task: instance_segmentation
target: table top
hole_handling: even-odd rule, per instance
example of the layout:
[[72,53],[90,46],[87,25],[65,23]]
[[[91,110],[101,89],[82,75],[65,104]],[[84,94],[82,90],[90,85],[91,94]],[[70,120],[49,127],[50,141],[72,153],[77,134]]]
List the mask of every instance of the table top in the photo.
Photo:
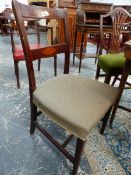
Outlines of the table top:
[[4,16],[0,16],[0,19],[6,19],[6,17]]

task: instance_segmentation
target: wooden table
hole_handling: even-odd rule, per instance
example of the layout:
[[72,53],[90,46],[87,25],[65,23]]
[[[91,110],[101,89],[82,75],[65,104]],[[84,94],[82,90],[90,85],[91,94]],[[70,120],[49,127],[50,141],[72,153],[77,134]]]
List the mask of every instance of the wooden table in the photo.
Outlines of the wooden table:
[[[85,38],[85,34],[87,34],[91,33],[96,35],[97,34],[99,38],[100,29],[100,25],[94,24],[78,23],[76,23],[75,29],[74,44],[73,57],[78,56],[76,57],[80,59],[87,58],[97,58],[97,52],[93,54],[87,53],[82,51],[86,50],[85,49],[85,47],[83,43],[85,43],[84,38]],[[105,33],[111,33],[112,31],[112,26],[110,25],[104,25],[104,29]],[[80,42],[80,48],[78,47],[77,49],[77,39],[78,33],[81,33],[82,35]]]
[[7,34],[8,30],[7,32],[7,28],[3,28],[1,27],[3,23],[4,24],[8,23],[8,21],[6,17],[2,15],[1,17],[0,15],[0,25],[1,33]]

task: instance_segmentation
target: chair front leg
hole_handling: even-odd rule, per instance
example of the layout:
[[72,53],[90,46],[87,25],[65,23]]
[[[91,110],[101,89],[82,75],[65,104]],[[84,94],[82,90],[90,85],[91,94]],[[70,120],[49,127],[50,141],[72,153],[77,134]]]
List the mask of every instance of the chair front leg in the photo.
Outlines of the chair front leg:
[[111,85],[114,86],[118,78],[118,75],[116,75],[113,80]]
[[112,108],[112,106],[106,113],[103,119],[102,120],[103,123],[100,131],[100,134],[103,134],[107,125],[108,119],[109,119]]
[[73,167],[72,175],[77,175],[77,173],[80,163],[81,158],[85,144],[86,141],[80,140],[82,139],[77,138],[76,147],[74,160]]
[[37,119],[37,109],[36,105],[32,102],[31,107],[31,117],[30,128],[30,132],[32,135],[35,131],[35,122]]
[[96,73],[95,80],[98,80],[100,72],[100,68],[98,64],[97,65]]
[[83,52],[84,44],[84,36],[85,32],[83,30],[82,34],[82,38],[80,48],[80,56],[79,60],[80,58],[79,67],[79,73],[80,73],[82,61]]
[[18,90],[20,87],[19,74],[19,65],[18,67],[19,62],[18,61],[14,61],[15,74],[16,76],[17,86]]
[[55,55],[54,58],[54,75],[57,76],[57,55]]
[[105,77],[104,83],[109,84],[110,84],[111,76],[111,74],[107,73]]
[[38,71],[40,71],[41,59],[38,59]]
[[75,30],[74,43],[73,56],[73,64],[74,66],[75,59],[76,47],[77,35],[77,30]]

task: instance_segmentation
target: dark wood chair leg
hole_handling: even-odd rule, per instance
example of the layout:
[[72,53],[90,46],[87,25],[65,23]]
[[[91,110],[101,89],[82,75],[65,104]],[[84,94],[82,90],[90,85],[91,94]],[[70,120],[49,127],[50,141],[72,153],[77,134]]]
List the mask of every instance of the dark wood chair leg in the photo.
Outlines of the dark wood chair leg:
[[82,35],[82,37],[80,49],[80,57],[79,68],[79,72],[80,74],[82,60],[83,51],[84,43],[84,34],[85,34],[83,30]]
[[100,134],[103,134],[105,130],[108,120],[109,119],[112,107],[107,111],[107,112],[102,120],[103,123],[101,129],[100,130]]
[[113,120],[114,120],[117,109],[122,95],[124,88],[128,77],[129,71],[130,73],[131,64],[130,60],[126,60],[125,67],[123,71],[120,83],[119,87],[120,91],[118,96],[115,102],[114,106],[110,120],[110,127],[112,127]]
[[38,71],[40,71],[41,59],[38,59]]
[[80,74],[81,67],[82,59],[80,59],[79,64],[79,72]]
[[57,56],[58,55],[54,56],[54,75],[57,76]]
[[71,174],[73,175],[77,175],[77,172],[80,164],[80,160],[82,155],[85,144],[86,141],[80,140],[82,139],[77,138],[76,147],[74,161],[73,166],[73,170]]
[[98,57],[99,50],[100,44],[100,37],[98,33],[96,37],[98,41],[97,45],[96,54],[97,57],[95,59],[95,64],[96,64]]
[[118,105],[115,105],[113,109],[109,123],[110,124],[110,128],[112,128],[112,124],[115,117],[115,116],[117,109]]
[[19,62],[18,61],[14,61],[15,72],[17,84],[17,88],[19,89],[20,87],[19,74],[19,65],[18,67]]
[[98,80],[100,72],[100,68],[98,64],[97,65],[96,74],[95,79]]
[[75,32],[74,43],[73,56],[73,64],[74,66],[75,58],[76,47],[77,35],[77,29]]
[[112,84],[111,84],[113,87],[116,82],[118,78],[118,75],[116,75],[113,80]]
[[111,76],[111,74],[107,73],[109,74],[106,74],[105,78],[104,83],[109,84],[110,84]]
[[31,116],[30,129],[30,134],[33,134],[35,131],[35,122],[37,119],[37,108],[35,104],[33,102],[31,105]]

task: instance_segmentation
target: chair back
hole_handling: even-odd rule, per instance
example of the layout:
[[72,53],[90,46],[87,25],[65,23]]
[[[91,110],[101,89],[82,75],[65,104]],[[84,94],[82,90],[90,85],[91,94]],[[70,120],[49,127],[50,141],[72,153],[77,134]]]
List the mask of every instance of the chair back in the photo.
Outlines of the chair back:
[[14,15],[13,10],[9,9],[11,10],[6,9],[4,12],[4,15],[7,19],[12,21],[13,19],[14,21]]
[[[65,9],[58,9],[43,7],[39,7],[26,5],[22,4],[15,0],[12,1],[12,6],[14,13],[21,40],[25,56],[26,63],[29,81],[30,92],[30,96],[35,89],[36,89],[35,76],[34,77],[33,61],[38,59],[48,57],[52,57],[58,54],[63,53],[65,54],[64,71],[64,73],[68,73],[69,71],[69,57],[70,53],[69,48],[69,44],[68,33],[66,29],[67,27],[67,10]],[[29,43],[27,35],[25,26],[24,25],[24,21],[27,17],[28,20],[29,18],[34,19],[39,19],[37,20],[43,19],[47,19],[51,20],[52,19],[56,19],[62,22],[63,26],[64,34],[64,42],[53,45],[51,45],[37,49],[31,49]]]
[[[131,14],[130,14],[124,9],[120,7],[114,9],[107,14],[103,15],[100,16],[100,42],[101,48],[104,48],[107,52],[112,53],[118,53],[122,51],[123,50],[122,45],[123,47],[122,39],[122,35],[131,33],[130,32],[129,29],[131,18]],[[105,26],[104,21],[107,19],[105,18],[110,18],[111,22],[111,26],[110,26],[108,31],[106,28],[106,24]]]

